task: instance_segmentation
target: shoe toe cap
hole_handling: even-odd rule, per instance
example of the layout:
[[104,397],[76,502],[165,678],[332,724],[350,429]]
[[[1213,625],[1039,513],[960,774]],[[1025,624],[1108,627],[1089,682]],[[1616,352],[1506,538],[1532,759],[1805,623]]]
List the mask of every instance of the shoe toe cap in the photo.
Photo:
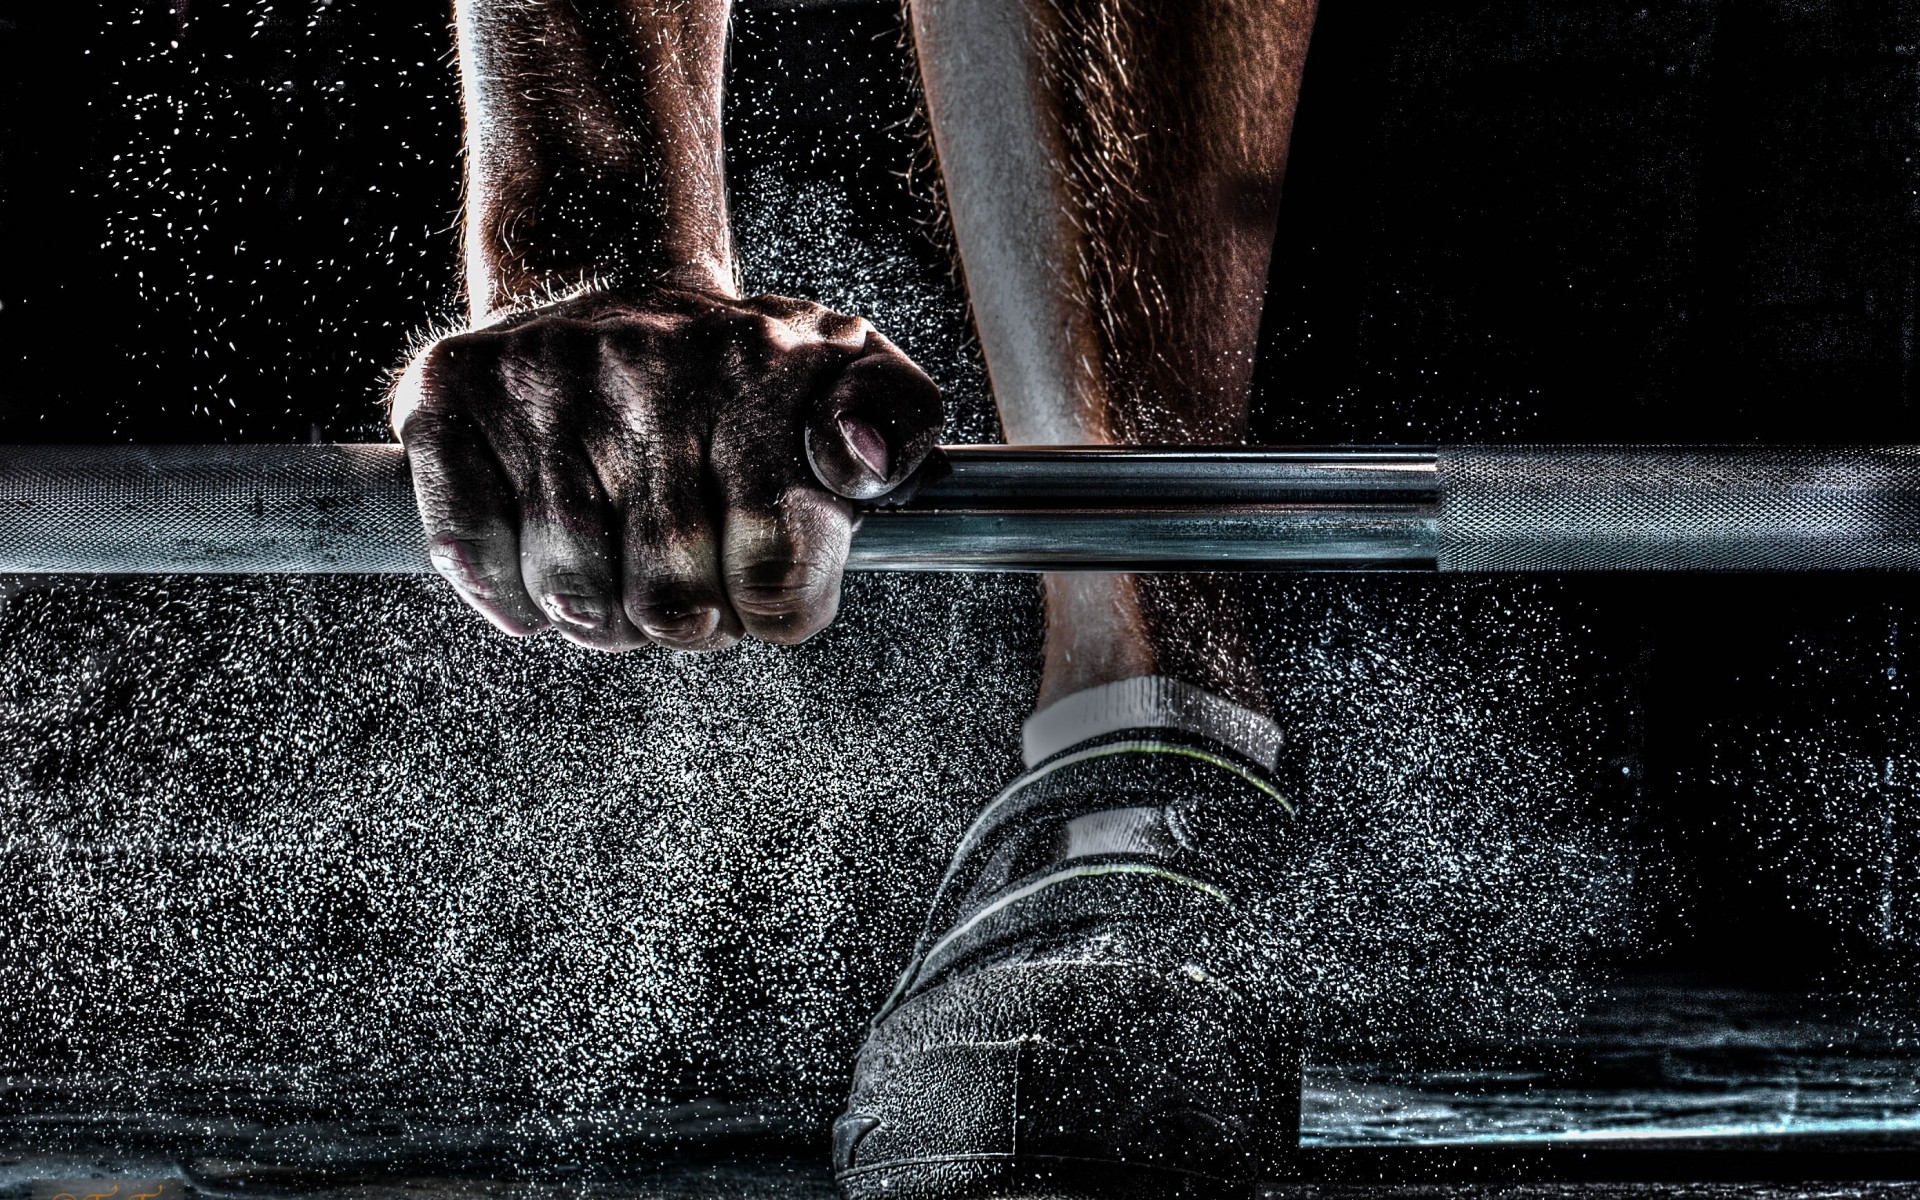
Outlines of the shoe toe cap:
[[[984,973],[916,997],[875,1030],[860,1058],[852,1099],[835,1129],[835,1166],[843,1181],[909,1169],[931,1179],[968,1175],[952,1164],[1109,1167],[1219,1182],[1251,1182],[1259,1173],[1263,1154],[1290,1138],[1297,1123],[1298,1057],[1290,1042],[1230,993],[1143,974],[1055,965]],[[964,1195],[977,1192],[888,1188],[892,1195]]]

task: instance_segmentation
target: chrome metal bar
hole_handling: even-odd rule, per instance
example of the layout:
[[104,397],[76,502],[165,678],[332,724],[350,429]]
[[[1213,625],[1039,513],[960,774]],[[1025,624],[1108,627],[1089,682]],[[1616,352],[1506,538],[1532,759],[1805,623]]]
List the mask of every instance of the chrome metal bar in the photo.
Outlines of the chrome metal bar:
[[998,447],[947,447],[927,482],[903,505],[877,507],[863,518],[849,564],[857,569],[926,570],[1214,569],[1435,569],[1439,545],[1437,455],[1432,448],[1222,450]]
[[[867,508],[849,566],[861,570],[1211,569],[1216,570],[1375,569],[1465,571],[1672,570],[1920,570],[1920,447],[1625,447],[1585,446],[1184,450],[952,446],[910,499]],[[352,446],[0,446],[0,573],[422,572],[428,569],[404,457],[396,445]]]

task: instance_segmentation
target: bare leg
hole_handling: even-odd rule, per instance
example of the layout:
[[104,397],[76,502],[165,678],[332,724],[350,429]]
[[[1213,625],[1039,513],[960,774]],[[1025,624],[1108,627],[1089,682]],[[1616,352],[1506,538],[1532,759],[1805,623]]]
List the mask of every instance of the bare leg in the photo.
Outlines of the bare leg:
[[[934,134],[973,307],[1007,438],[1014,443],[1236,443],[1246,438],[1251,376],[1281,181],[1315,0],[913,0],[912,21]],[[1251,662],[1237,592],[1224,577],[1056,574],[1045,577],[1047,633],[1041,704],[1095,684],[1142,674],[1168,674],[1263,711],[1270,707]]]

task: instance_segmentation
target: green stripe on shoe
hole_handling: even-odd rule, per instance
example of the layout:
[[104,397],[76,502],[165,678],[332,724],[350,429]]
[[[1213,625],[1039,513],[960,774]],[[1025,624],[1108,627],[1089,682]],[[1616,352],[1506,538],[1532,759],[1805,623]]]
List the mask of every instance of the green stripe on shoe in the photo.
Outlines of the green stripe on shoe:
[[[1155,740],[1130,740],[1092,747],[1054,759],[1016,779],[983,808],[964,834],[935,893],[935,912],[957,870],[996,811],[1020,791],[1061,769],[1097,759],[1131,753],[1172,755],[1196,760],[1234,774],[1280,805],[1289,817],[1297,817],[1296,806],[1273,785],[1228,758],[1190,746]],[[1154,875],[1196,888],[1225,904],[1228,899],[1218,888],[1152,864],[1111,864],[1066,869],[997,899],[944,935],[926,953],[917,955],[873,1020],[875,1025],[888,1016],[917,979],[925,963],[950,942],[992,914],[1051,885],[1081,876],[1125,873]]]
[[923,954],[918,956],[874,1018],[876,1024],[890,1013],[918,977],[923,967],[952,943],[992,916],[1057,885],[1077,879],[1113,875],[1147,875],[1195,889],[1224,906],[1232,907],[1224,891],[1200,880],[1152,864],[1118,863],[1066,868],[999,896],[942,937]]
[[1202,750],[1174,743],[1142,740],[1121,742],[1089,748],[1052,761],[1016,780],[994,798],[979,814],[963,836],[955,852],[947,873],[950,878],[954,869],[964,858],[991,817],[1005,802],[1026,788],[1060,769],[1096,759],[1129,753],[1166,754],[1194,759],[1217,767],[1236,775],[1279,804],[1291,818],[1298,815],[1295,806],[1273,785],[1227,758]]

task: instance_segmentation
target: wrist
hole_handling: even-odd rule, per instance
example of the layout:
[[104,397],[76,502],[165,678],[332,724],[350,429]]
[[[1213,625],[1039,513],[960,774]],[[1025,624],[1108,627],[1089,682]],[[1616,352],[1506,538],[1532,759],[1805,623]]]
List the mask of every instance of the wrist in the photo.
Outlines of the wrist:
[[737,267],[730,257],[701,255],[683,258],[667,266],[622,265],[597,274],[590,284],[597,289],[616,294],[644,293],[662,287],[735,299],[740,297]]
[[736,273],[730,264],[710,260],[662,267],[627,264],[589,271],[516,280],[513,285],[491,281],[475,289],[475,295],[487,297],[484,306],[476,304],[471,308],[469,328],[487,327],[549,306],[598,297],[615,301],[640,299],[662,289],[734,300],[741,298]]

